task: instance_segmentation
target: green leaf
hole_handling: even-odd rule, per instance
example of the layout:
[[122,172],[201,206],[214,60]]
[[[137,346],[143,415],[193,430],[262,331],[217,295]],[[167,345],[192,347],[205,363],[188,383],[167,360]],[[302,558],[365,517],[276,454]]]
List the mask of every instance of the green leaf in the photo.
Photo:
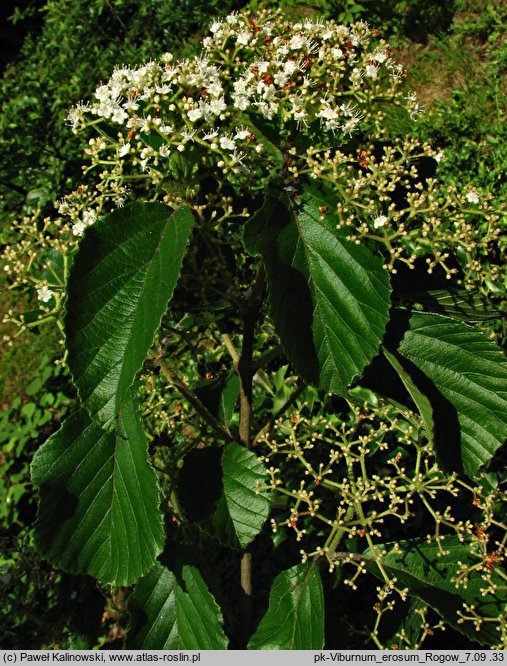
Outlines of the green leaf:
[[193,387],[193,391],[201,401],[222,424],[229,425],[231,421],[239,395],[240,388],[239,375],[234,371],[220,376],[215,379],[210,380]]
[[266,471],[263,464],[252,451],[238,444],[229,443],[225,446],[220,460],[218,450],[214,447],[191,451],[185,458],[184,464],[179,476],[178,495],[182,506],[188,518],[198,523],[207,532],[231,548],[244,549],[259,533],[268,517],[271,507],[272,497],[270,492],[261,488],[266,482]]
[[222,627],[223,622],[221,612],[197,568],[188,564],[183,564],[175,573],[157,562],[150,572],[138,582],[133,593],[129,598],[128,609],[131,615],[131,624],[128,631],[126,642],[127,649],[209,650],[226,650],[228,642]]
[[247,251],[254,255],[261,255],[265,266],[272,314],[277,332],[289,358],[298,372],[310,383],[315,383],[323,390],[344,394],[350,383],[377,354],[389,316],[390,298],[389,277],[379,257],[375,257],[367,248],[347,241],[318,210],[327,203],[308,189],[297,207],[285,197],[268,196],[262,209],[245,224],[243,238]]
[[402,300],[412,303],[417,303],[423,306],[423,308],[432,312],[441,314],[466,321],[484,321],[496,319],[502,314],[495,308],[491,301],[478,293],[471,293],[464,290],[448,289],[440,289],[438,290],[432,290],[413,292],[402,292],[401,295]]
[[260,114],[252,113],[246,113],[246,123],[251,127],[253,135],[255,135],[256,141],[262,145],[266,153],[277,166],[281,167],[283,160],[282,152],[279,147],[281,140],[279,133],[274,128],[272,122],[266,121]]
[[72,573],[86,573],[96,578],[103,584],[130,585],[151,568],[164,543],[164,531],[159,506],[159,492],[155,473],[147,461],[147,443],[134,402],[129,393],[116,423],[118,427],[106,431],[92,421],[83,407],[66,419],[60,430],[47,440],[34,456],[31,469],[33,482],[40,492],[40,502],[35,529],[37,544],[43,555],[55,566]]
[[324,604],[322,583],[317,565],[309,563],[300,564],[280,573],[275,579],[271,588],[268,609],[248,644],[248,649],[283,650],[321,650],[324,644]]
[[223,493],[212,520],[218,533],[222,535],[224,542],[234,547],[246,548],[253,540],[261,530],[270,513],[272,498],[270,491],[261,488],[266,484],[266,471],[263,464],[254,453],[243,446],[233,443],[228,443],[225,447],[222,459],[223,479]]
[[46,281],[50,284],[55,284],[64,285],[66,281],[65,268],[65,260],[62,254],[57,250],[53,248],[50,248],[43,253],[40,259],[44,266],[40,274],[40,279]]
[[[490,646],[500,643],[500,634],[492,622],[485,620],[477,630],[471,620],[461,621],[461,614],[472,615],[464,607],[474,605],[476,614],[485,618],[498,618],[505,610],[507,599],[505,585],[499,575],[494,571],[488,573],[481,561],[481,556],[473,551],[478,548],[477,543],[461,543],[457,536],[444,536],[440,542],[445,555],[439,555],[438,546],[423,539],[382,545],[387,552],[381,559],[382,565],[389,575],[397,578],[398,586],[406,586],[412,595],[417,597],[436,611],[455,629],[483,645]],[[476,568],[471,571],[466,589],[461,585],[457,588],[455,580],[459,573],[460,563]],[[483,577],[486,572],[491,579],[491,583],[498,585],[494,592],[483,593],[489,586]],[[368,570],[382,579],[378,565],[372,560],[367,566]],[[369,549],[363,554],[367,557],[371,557],[372,553]],[[481,564],[481,568],[477,569],[477,564]]]
[[144,361],[177,282],[194,219],[188,208],[181,208],[174,212],[165,205],[156,203],[133,203],[110,214],[90,227],[80,245],[69,280],[67,313],[65,319],[69,366],[84,408],[102,425],[111,425],[120,411],[127,391]]
[[388,358],[396,369],[420,411],[437,453],[444,467],[459,471],[463,470],[469,475],[475,475],[481,466],[487,464],[507,438],[507,361],[496,344],[481,332],[461,322],[443,316],[423,313],[414,313],[405,324],[407,328],[397,349]]
[[[391,646],[397,645],[399,649],[418,649],[417,646],[424,634],[423,626],[426,620],[428,606],[417,597],[413,598],[409,598],[403,603],[396,603],[393,610],[395,615],[399,618],[397,627],[389,633],[389,637],[385,638],[379,637],[383,645],[388,649],[395,649]],[[390,612],[388,619],[391,625],[393,619]]]

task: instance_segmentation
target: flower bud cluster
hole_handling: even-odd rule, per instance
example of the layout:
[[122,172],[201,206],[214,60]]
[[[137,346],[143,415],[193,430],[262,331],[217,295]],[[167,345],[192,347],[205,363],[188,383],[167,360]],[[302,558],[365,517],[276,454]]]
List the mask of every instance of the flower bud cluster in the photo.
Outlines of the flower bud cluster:
[[[286,506],[272,521],[272,529],[291,528],[304,547],[301,553],[304,561],[313,557],[325,558],[331,572],[339,566],[351,572],[345,580],[352,590],[359,589],[360,581],[368,571],[367,562],[374,559],[383,578],[383,584],[378,587],[379,620],[386,607],[386,597],[395,591],[397,598],[406,599],[407,592],[381,564],[386,554],[384,543],[397,549],[396,536],[408,529],[436,546],[440,556],[447,556],[444,539],[452,534],[464,543],[476,542],[477,562],[462,564],[454,582],[457,587],[465,587],[472,571],[482,572],[485,594],[498,594],[498,586],[507,580],[502,570],[507,540],[507,527],[501,518],[506,498],[504,493],[471,486],[455,475],[442,472],[435,460],[431,445],[427,442],[419,417],[409,411],[402,415],[391,406],[369,398],[363,405],[351,403],[347,416],[326,413],[320,406],[315,415],[303,402],[296,411],[277,422],[271,434],[263,439],[266,450],[264,457],[270,480],[269,487],[279,496],[285,498]],[[501,626],[505,619],[503,614],[488,620]],[[468,518],[463,513],[463,503],[469,503]],[[484,621],[478,611],[474,623]],[[463,613],[463,622],[470,620],[469,614]],[[497,535],[495,540],[489,538],[489,533]]]

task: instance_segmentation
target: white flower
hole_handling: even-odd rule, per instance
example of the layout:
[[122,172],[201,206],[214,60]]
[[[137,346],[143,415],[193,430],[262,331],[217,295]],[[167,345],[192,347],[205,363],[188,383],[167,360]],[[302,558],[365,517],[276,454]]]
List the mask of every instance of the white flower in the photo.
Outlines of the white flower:
[[235,150],[236,146],[234,140],[229,137],[225,136],[226,137],[222,137],[219,139],[220,147],[224,150]]
[[70,126],[74,129],[79,123],[79,122],[84,120],[84,114],[90,112],[91,108],[89,105],[82,102],[79,102],[76,106],[69,110],[66,119],[66,124]]
[[234,106],[240,110],[246,110],[250,104],[250,100],[249,99],[246,95],[242,94],[238,94],[234,93],[232,96],[234,102]]
[[[360,69],[356,68],[354,68],[351,73],[350,76],[350,81],[354,84],[358,84],[362,81],[363,73]],[[350,63],[350,59],[349,57],[349,61]]]
[[350,102],[344,103],[340,106],[340,109],[345,116],[347,117],[351,117],[353,116],[355,112],[356,106],[354,105],[349,101]]
[[86,226],[83,221],[77,221],[72,227],[72,232],[74,236],[82,236],[85,230]]
[[184,141],[193,141],[193,140],[196,135],[196,130],[190,130],[186,129],[181,132],[181,135]]
[[119,157],[123,157],[129,153],[131,147],[130,143],[125,143],[119,150]]
[[287,83],[289,76],[283,72],[276,72],[273,78],[274,82],[277,86],[282,87]]
[[235,138],[240,140],[244,140],[248,137],[249,137],[251,133],[249,129],[238,129],[235,135]]
[[223,96],[212,100],[206,106],[206,111],[216,116],[220,115],[222,113],[227,109],[227,105]]
[[214,81],[209,84],[208,85],[206,89],[208,94],[212,96],[213,97],[219,97],[222,95],[223,91],[223,87],[219,81]]
[[358,127],[361,117],[356,115],[345,122],[341,125],[341,129],[344,134],[351,136],[353,132],[357,131]]
[[133,97],[129,96],[126,102],[123,103],[123,108],[128,111],[134,111],[138,110],[139,106],[135,101]]
[[52,290],[49,289],[47,285],[45,285],[37,290],[37,294],[38,298],[41,302],[46,303],[52,298],[54,294]]
[[249,42],[250,42],[251,36],[249,32],[245,30],[244,30],[240,32],[239,32],[236,39],[236,43],[240,45],[248,46]]
[[168,84],[163,84],[165,85],[156,86],[155,89],[156,93],[163,95],[167,95],[168,94],[172,91],[172,87]]
[[381,228],[382,227],[388,222],[388,217],[382,214],[373,219],[373,224],[375,229]]
[[466,200],[470,203],[477,204],[480,202],[480,197],[478,193],[474,190],[470,190],[465,196]]
[[277,108],[275,104],[266,102],[265,101],[255,102],[255,105],[259,111],[266,119],[271,120],[277,112]]
[[379,71],[377,66],[372,64],[367,64],[365,69],[365,73],[367,77],[374,79],[376,79],[378,75],[378,71]]
[[196,109],[191,109],[187,114],[188,118],[191,122],[195,122],[201,118],[202,116],[202,110],[199,108],[194,108]]
[[384,51],[378,51],[374,53],[373,52],[372,59],[379,63],[384,63],[387,59],[388,57],[386,52]]
[[[326,104],[316,115],[321,118],[325,120],[333,120],[337,119],[339,115],[337,110],[332,108]],[[321,103],[322,103],[327,101],[321,98]]]
[[178,68],[173,66],[166,66],[165,70],[164,71],[163,77],[165,81],[170,81],[175,77],[178,72]]
[[83,212],[83,223],[87,226],[88,226],[92,224],[96,221],[97,217],[96,213],[93,209],[89,209]]
[[307,39],[301,35],[294,35],[291,39],[289,43],[289,46],[291,50],[295,50],[303,48],[303,46],[305,46]]
[[438,162],[440,162],[445,156],[444,152],[440,151],[435,156],[435,160]]
[[111,116],[111,120],[120,124],[124,123],[128,118],[128,114],[127,113],[122,107],[118,106],[117,105],[112,112]]
[[294,60],[289,60],[284,63],[284,64],[283,68],[284,72],[287,76],[291,76],[294,72],[300,68],[300,65]]
[[202,138],[205,140],[212,140],[218,136],[219,132],[216,130],[211,130],[203,134]]

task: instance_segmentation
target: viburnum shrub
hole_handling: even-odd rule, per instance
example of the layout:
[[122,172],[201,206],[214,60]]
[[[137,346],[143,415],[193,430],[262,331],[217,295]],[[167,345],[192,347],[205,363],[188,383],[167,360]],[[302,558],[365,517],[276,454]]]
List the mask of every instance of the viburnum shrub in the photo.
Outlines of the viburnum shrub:
[[[101,586],[132,586],[126,647],[186,649],[245,647],[252,649],[319,649],[324,646],[417,647],[441,628],[461,631],[463,644],[506,648],[505,475],[501,463],[507,431],[507,363],[487,328],[499,316],[496,296],[504,294],[505,209],[494,205],[492,196],[473,187],[443,187],[438,180],[438,162],[445,156],[407,136],[421,109],[387,43],[363,22],[347,26],[310,19],[292,25],[278,12],[256,14],[234,14],[213,23],[197,57],[177,61],[169,53],[138,68],[118,67],[92,100],[73,107],[67,118],[74,131],[91,131],[83,184],[57,204],[58,216],[22,220],[23,241],[5,250],[5,267],[13,286],[34,285],[40,306],[21,320],[21,329],[53,320],[65,331],[65,360],[79,395],[80,406],[34,456],[31,476],[41,498],[36,526],[38,549],[55,567],[95,577]],[[347,637],[340,634],[340,621],[353,628],[350,599],[358,598],[368,611]]]

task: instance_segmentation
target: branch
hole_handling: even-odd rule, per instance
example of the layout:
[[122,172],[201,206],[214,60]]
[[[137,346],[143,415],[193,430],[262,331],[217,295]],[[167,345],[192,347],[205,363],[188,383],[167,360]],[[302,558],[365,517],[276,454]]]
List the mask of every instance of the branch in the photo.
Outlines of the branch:
[[[251,445],[251,427],[253,415],[252,399],[253,369],[254,334],[262,303],[264,291],[265,277],[264,267],[261,263],[251,291],[241,312],[243,321],[243,335],[241,352],[239,356],[226,333],[224,341],[233,359],[235,367],[240,379],[240,411],[239,436],[242,444],[249,449]],[[252,619],[252,552],[246,549],[242,554],[240,566],[240,583],[243,594],[241,611],[242,647],[246,645],[250,631]]]
[[220,336],[222,341],[232,359],[235,370],[237,370],[240,358],[240,355],[235,346],[229,334],[224,333]]
[[235,441],[233,434],[220,423],[216,418],[199,399],[185,384],[172,368],[159,356],[152,360],[157,363],[164,374],[192,406],[197,413],[212,427],[218,436],[227,441]]
[[265,274],[262,263],[258,270],[256,279],[242,311],[243,325],[243,335],[241,352],[236,364],[236,368],[240,379],[240,419],[239,428],[240,440],[246,447],[250,447],[251,441],[252,403],[253,358],[254,342],[254,333],[262,302],[264,288]]

